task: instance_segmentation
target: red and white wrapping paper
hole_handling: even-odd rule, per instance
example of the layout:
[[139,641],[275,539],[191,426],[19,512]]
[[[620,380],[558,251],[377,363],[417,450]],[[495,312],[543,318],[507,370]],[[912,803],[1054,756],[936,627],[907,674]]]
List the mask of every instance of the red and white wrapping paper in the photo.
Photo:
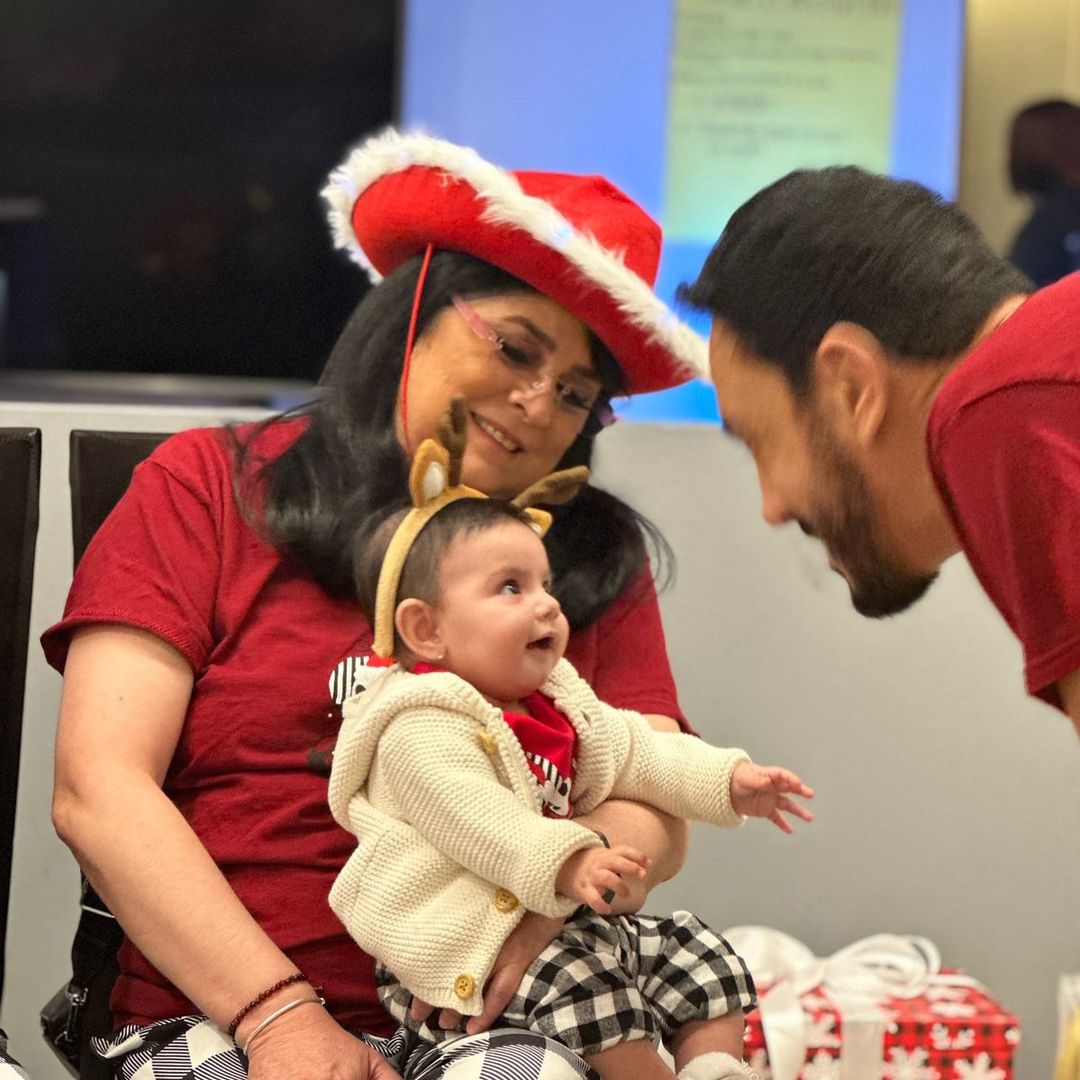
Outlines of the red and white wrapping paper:
[[939,950],[926,938],[885,934],[864,938],[826,958],[818,958],[802,943],[778,931],[761,927],[736,927],[723,935],[745,960],[758,984],[760,999],[759,1015],[748,1018],[747,1048],[751,1067],[767,1080],[1012,1080],[1012,1058],[1019,1041],[1019,1023],[971,977],[941,968]]

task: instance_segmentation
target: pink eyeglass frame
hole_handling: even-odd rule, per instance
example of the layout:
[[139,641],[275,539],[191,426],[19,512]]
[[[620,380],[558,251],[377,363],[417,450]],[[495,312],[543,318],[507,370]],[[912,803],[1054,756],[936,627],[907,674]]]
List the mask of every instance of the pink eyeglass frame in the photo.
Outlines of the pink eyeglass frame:
[[[461,296],[454,294],[451,299],[455,308],[476,336],[501,351],[506,341]],[[615,422],[617,418],[606,395],[601,390],[599,395],[588,410],[582,432],[586,437],[592,437]],[[556,381],[554,376],[546,375],[528,383],[529,390],[538,391],[546,388]]]

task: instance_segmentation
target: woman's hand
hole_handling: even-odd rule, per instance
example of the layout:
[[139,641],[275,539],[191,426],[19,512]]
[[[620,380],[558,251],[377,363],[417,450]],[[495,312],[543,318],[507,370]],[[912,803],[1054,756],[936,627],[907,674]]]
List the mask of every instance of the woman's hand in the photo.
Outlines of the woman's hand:
[[[563,926],[563,920],[548,917],[528,911],[500,949],[484,991],[482,1013],[469,1018],[465,1026],[466,1033],[472,1035],[488,1030],[504,1011],[516,992],[529,966],[558,934]],[[458,1030],[462,1026],[462,1014],[448,1008],[440,1010],[438,1025],[444,1030]],[[419,1024],[428,1019],[435,1010],[432,1006],[418,999],[414,999],[410,1008],[410,1018]]]
[[730,797],[732,808],[742,815],[766,818],[787,834],[793,831],[791,825],[783,815],[788,814],[807,822],[813,821],[813,814],[788,796],[795,795],[813,799],[814,792],[791,771],[781,767],[763,767],[743,760],[733,771],[730,784]]
[[484,990],[484,1006],[480,1014],[469,1019],[466,1025],[466,1032],[471,1035],[487,1030],[502,1013],[513,997],[530,965],[559,933],[563,925],[563,920],[548,917],[529,911],[504,943],[498,954],[490,976]]
[[[641,910],[651,890],[659,884],[672,878],[682,869],[689,848],[689,823],[646,804],[614,799],[601,804],[588,814],[574,817],[574,822],[604,834],[611,844],[631,844],[643,852],[650,859],[645,877],[624,879],[625,893],[615,897],[611,905],[611,914],[631,914]],[[657,715],[646,715],[645,720],[656,730],[662,732],[677,732],[682,729],[674,718]]]
[[500,949],[483,994],[483,1010],[479,1015],[469,1018],[465,1027],[466,1032],[471,1035],[487,1030],[504,1011],[516,992],[528,968],[560,931],[564,921],[528,911]]
[[380,1054],[341,1028],[322,1007],[311,1004],[295,1009],[268,1025],[253,1042],[248,1053],[248,1080],[399,1080],[398,1075]]

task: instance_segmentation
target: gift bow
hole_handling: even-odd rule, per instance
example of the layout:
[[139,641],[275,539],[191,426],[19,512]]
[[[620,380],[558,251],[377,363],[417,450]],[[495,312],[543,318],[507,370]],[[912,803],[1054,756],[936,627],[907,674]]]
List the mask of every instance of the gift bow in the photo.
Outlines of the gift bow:
[[799,999],[801,995],[818,988],[827,991],[841,1018],[844,1038],[839,1073],[841,1080],[859,1080],[882,1073],[887,1016],[879,1007],[892,998],[918,997],[940,976],[940,952],[927,938],[903,935],[881,934],[863,938],[825,958],[818,958],[806,945],[791,936],[767,927],[747,926],[726,930],[723,935],[746,963],[756,980],[770,987],[758,1005],[773,1080],[795,1080],[805,1063],[809,1041],[807,1018]]

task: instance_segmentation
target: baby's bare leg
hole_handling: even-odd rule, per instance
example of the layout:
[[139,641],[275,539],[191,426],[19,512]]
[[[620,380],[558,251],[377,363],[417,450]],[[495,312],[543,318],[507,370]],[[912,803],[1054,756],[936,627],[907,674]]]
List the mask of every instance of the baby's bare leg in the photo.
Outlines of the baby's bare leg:
[[680,1080],[721,1080],[725,1078],[746,1077],[753,1074],[742,1063],[745,1018],[741,1011],[734,1011],[711,1019],[687,1022],[671,1039],[670,1046]]
[[675,1080],[675,1075],[648,1039],[639,1038],[618,1043],[596,1053],[584,1056],[584,1060],[599,1072],[603,1080]]

